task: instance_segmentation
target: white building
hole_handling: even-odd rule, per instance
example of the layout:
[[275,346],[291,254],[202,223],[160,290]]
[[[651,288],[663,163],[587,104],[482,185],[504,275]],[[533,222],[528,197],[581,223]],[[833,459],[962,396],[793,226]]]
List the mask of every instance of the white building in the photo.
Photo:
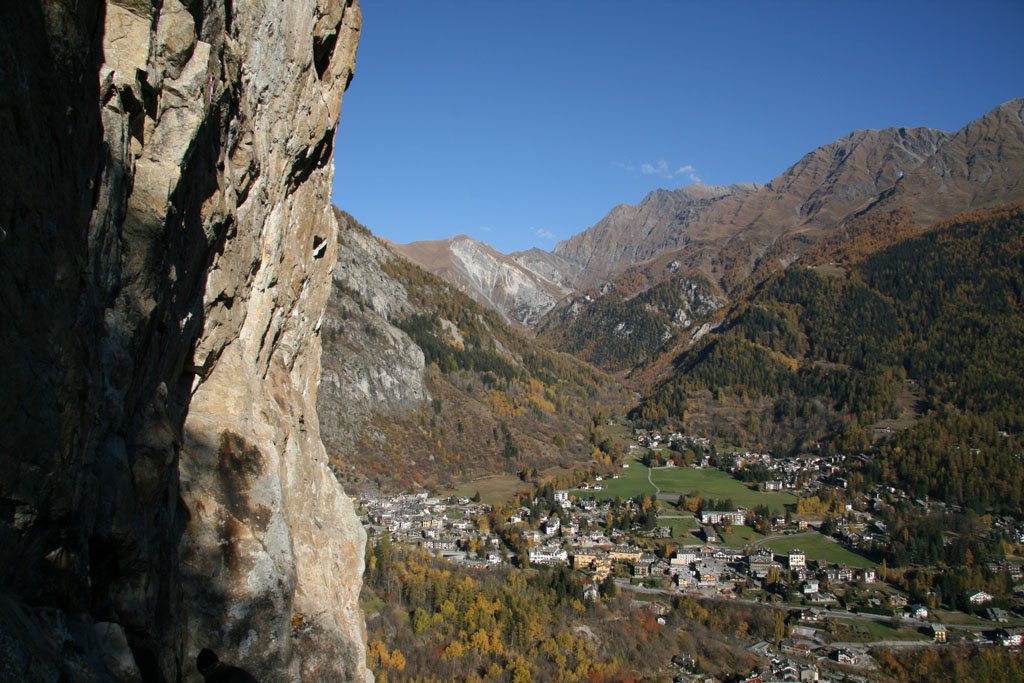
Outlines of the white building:
[[568,553],[560,547],[552,545],[547,545],[543,546],[535,546],[529,550],[529,560],[531,564],[566,564],[568,561]]
[[801,549],[792,549],[788,555],[788,567],[792,570],[806,567],[806,555]]
[[742,525],[745,520],[745,513],[742,511],[701,511],[701,524],[717,524],[726,523],[736,525]]

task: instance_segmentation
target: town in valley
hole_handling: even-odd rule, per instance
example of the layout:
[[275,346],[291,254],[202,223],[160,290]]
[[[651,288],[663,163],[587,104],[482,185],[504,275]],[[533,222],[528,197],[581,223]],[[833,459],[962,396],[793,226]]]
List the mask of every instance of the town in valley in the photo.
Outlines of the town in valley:
[[[427,492],[365,495],[359,502],[372,544],[384,537],[398,545],[418,547],[469,571],[485,571],[508,565],[528,571],[569,568],[588,603],[600,603],[608,594],[629,594],[632,609],[651,611],[660,625],[679,600],[742,603],[776,612],[783,622],[773,641],[751,639],[748,650],[765,662],[760,669],[734,680],[875,680],[874,648],[931,648],[966,642],[1001,648],[1019,648],[1024,642],[1024,567],[1006,558],[986,563],[976,575],[984,578],[976,585],[942,580],[953,567],[890,568],[883,549],[893,546],[892,511],[900,509],[924,516],[962,515],[964,511],[940,502],[912,498],[906,491],[879,485],[853,492],[849,483],[867,456],[838,454],[777,458],[767,453],[718,449],[708,438],[613,426],[621,437],[621,457],[611,466],[555,480],[520,473],[524,487],[517,495],[487,501],[477,492]],[[972,533],[984,533],[1010,549],[1024,542],[1024,525],[1009,517],[982,516]],[[711,681],[684,652],[665,663],[676,681]],[[958,585],[960,595],[943,594],[942,586]],[[950,532],[944,544],[961,542]]]

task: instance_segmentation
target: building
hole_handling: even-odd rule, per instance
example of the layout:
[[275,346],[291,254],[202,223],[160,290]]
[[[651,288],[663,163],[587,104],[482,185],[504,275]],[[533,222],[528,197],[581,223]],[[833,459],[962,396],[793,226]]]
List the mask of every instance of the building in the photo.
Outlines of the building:
[[697,574],[698,584],[703,587],[714,587],[718,582],[721,575],[721,567],[713,564],[705,565],[703,564],[697,567]]
[[994,600],[994,596],[983,591],[968,593],[968,599],[970,603],[976,605],[985,604]]
[[947,642],[948,636],[948,632],[945,626],[934,622],[931,626],[932,635],[935,642],[943,643]]
[[744,524],[746,514],[742,511],[702,511],[700,520],[702,524],[724,524],[740,525]]
[[806,555],[802,550],[793,548],[788,555],[788,566],[790,570],[801,569],[806,567]]
[[774,561],[774,557],[772,553],[755,553],[749,557],[749,569],[751,574],[758,578],[765,578],[773,568],[779,568],[779,565]]
[[592,568],[599,557],[602,553],[591,549],[577,548],[573,552],[572,567],[578,570],[587,570]]
[[799,611],[799,620],[803,622],[816,623],[821,621],[822,615],[822,611],[816,608],[805,609]]
[[565,564],[568,559],[568,555],[565,550],[557,546],[545,545],[547,546],[536,546],[529,549],[529,560],[531,564]]
[[568,490],[555,490],[554,493],[554,502],[564,508],[569,506],[569,494]]
[[610,575],[612,570],[612,561],[606,556],[603,556],[596,558],[593,564],[594,578],[599,581],[602,581]]
[[643,557],[643,552],[640,548],[632,546],[615,546],[610,550],[608,556],[611,561],[638,562]]
[[1024,629],[1018,628],[1009,629],[1001,628],[996,630],[994,638],[1004,646],[1009,647],[1019,647],[1024,644]]
[[848,583],[853,581],[854,575],[853,568],[841,565],[836,567],[831,567],[825,570],[825,578],[830,582]]
[[999,608],[988,608],[986,611],[986,617],[991,620],[1001,623],[1005,623],[1009,621],[1009,614],[1006,610]]
[[718,540],[717,534],[714,529],[711,525],[704,525],[702,528],[702,534],[706,542],[711,543],[717,542]]

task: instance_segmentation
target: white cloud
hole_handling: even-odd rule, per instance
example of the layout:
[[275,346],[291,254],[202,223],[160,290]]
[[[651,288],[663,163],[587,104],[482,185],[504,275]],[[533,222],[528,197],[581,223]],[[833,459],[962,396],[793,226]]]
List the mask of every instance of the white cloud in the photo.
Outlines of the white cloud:
[[666,160],[661,160],[653,164],[651,163],[644,163],[640,165],[641,172],[645,175],[658,175],[664,177],[671,177],[668,164]]
[[488,226],[481,226],[479,229],[480,231],[489,233],[492,232],[492,228]]
[[534,234],[539,237],[544,239],[551,240],[556,239],[556,235],[549,231],[542,228],[534,228]]
[[619,162],[613,162],[615,165],[630,173],[638,171],[644,175],[651,175],[660,177],[666,179],[671,179],[679,177],[686,177],[693,182],[700,182],[700,179],[696,172],[696,168],[691,164],[687,164],[673,168],[673,166],[666,160],[662,159],[655,162],[646,162],[641,164],[637,167],[630,164]]

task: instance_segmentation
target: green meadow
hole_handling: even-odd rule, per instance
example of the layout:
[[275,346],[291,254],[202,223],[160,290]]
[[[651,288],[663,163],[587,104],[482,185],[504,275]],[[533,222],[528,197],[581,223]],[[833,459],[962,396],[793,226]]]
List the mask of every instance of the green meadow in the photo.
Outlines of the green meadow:
[[766,505],[774,512],[783,514],[787,505],[796,505],[796,497],[787,492],[765,492],[759,491],[719,470],[710,468],[674,467],[651,470],[651,478],[662,493],[685,494],[697,490],[703,498],[730,499],[739,507],[750,508],[760,505]]
[[803,550],[808,559],[819,560],[831,563],[837,563],[862,568],[870,568],[877,565],[867,558],[851,551],[817,532],[778,539],[765,542],[762,547],[771,548],[775,553],[783,554],[795,548]]
[[765,505],[775,513],[782,514],[787,506],[794,506],[797,499],[792,494],[784,492],[761,492],[719,470],[707,468],[678,467],[649,469],[634,459],[628,468],[621,469],[617,479],[605,479],[602,483],[603,491],[575,490],[574,495],[585,497],[590,496],[600,500],[619,497],[626,499],[642,494],[653,495],[659,492],[665,496],[677,496],[696,491],[704,498],[731,499],[737,507],[751,508],[760,505]]

